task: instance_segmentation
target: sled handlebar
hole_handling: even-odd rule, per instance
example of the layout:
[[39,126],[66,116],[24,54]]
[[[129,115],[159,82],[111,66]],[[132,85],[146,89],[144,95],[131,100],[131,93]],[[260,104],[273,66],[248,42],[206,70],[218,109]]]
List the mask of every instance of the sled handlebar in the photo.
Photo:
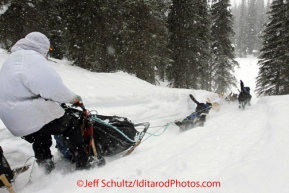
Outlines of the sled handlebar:
[[89,113],[88,112],[88,111],[85,107],[83,103],[84,102],[79,101],[79,102],[72,104],[79,107],[83,110],[83,115],[87,117]]

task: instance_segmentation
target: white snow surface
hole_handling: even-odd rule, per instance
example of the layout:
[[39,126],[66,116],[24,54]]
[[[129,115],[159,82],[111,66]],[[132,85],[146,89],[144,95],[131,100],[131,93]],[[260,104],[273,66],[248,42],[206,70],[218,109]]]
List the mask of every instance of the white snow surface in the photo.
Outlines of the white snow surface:
[[[202,90],[178,89],[152,85],[131,75],[122,72],[112,73],[95,73],[74,66],[70,66],[68,61],[51,59],[56,62],[50,62],[63,79],[64,83],[72,90],[81,96],[87,109],[94,110],[103,115],[116,115],[126,117],[135,123],[150,122],[149,132],[162,135],[154,136],[146,134],[142,143],[130,156],[124,157],[120,155],[106,158],[106,166],[85,171],[67,172],[75,166],[64,162],[54,145],[51,148],[57,165],[50,175],[45,175],[41,169],[36,164],[27,171],[16,178],[12,188],[18,193],[49,193],[53,192],[64,193],[89,193],[100,192],[104,193],[143,192],[184,192],[251,193],[270,193],[275,192],[282,193],[289,192],[289,152],[288,148],[289,124],[288,114],[289,100],[288,95],[257,98],[254,92],[256,77],[258,73],[257,58],[237,58],[241,68],[235,68],[235,75],[238,80],[242,79],[245,85],[250,87],[253,98],[252,105],[242,110],[238,109],[238,103],[223,103],[218,112],[211,109],[204,127],[199,127],[183,132],[172,122],[182,119],[194,111],[196,106],[188,96],[192,93],[198,101],[205,102],[208,97],[212,99],[218,94]],[[6,129],[4,124],[0,121],[0,144],[4,151],[5,156],[13,168],[34,162],[33,151],[30,144],[19,137],[15,137]],[[8,55],[0,49],[0,68]],[[211,187],[193,187],[197,183]],[[8,192],[5,188],[1,188],[0,193]],[[237,88],[232,88],[233,92],[238,93]],[[150,187],[156,184],[158,183],[158,187]],[[32,183],[27,185],[30,178]]]

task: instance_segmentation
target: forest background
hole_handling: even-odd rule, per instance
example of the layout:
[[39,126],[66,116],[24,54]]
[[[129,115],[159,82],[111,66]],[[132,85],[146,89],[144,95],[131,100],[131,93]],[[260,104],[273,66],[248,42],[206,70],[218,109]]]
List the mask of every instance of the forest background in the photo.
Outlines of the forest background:
[[[133,75],[150,83],[157,85],[161,82],[168,82],[168,87],[178,88],[199,89],[215,92],[228,92],[232,86],[237,86],[238,81],[234,75],[234,68],[239,65],[235,58],[253,55],[260,58],[259,64],[260,70],[256,87],[259,95],[288,94],[288,81],[279,77],[286,77],[289,71],[284,62],[287,55],[276,54],[281,47],[287,47],[288,41],[277,37],[288,37],[285,33],[286,24],[289,20],[287,12],[288,3],[284,0],[275,0],[270,3],[263,0],[242,0],[238,2],[227,0],[149,0],[129,0],[125,1],[115,0],[86,0],[82,1],[70,0],[56,0],[52,1],[40,0],[1,0],[0,5],[0,47],[9,52],[14,43],[30,32],[35,31],[40,31],[49,37],[53,50],[49,55],[54,58],[61,59],[66,58],[74,65],[87,69],[93,72],[113,72],[122,71]],[[276,64],[281,68],[276,72]]]

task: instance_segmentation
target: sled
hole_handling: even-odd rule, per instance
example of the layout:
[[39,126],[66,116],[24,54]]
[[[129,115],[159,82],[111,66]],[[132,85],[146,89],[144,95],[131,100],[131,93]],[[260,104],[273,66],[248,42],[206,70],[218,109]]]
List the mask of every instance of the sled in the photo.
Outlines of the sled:
[[1,178],[0,183],[0,187],[5,186],[8,188],[6,189],[10,189],[10,183],[12,182],[13,178],[13,173],[9,163],[5,157],[1,146],[0,147],[0,172]]
[[[85,108],[83,104],[77,106],[80,106],[82,110],[64,105],[62,105],[66,111],[75,116],[80,118],[82,123],[82,131],[84,140],[87,146],[87,150],[90,156],[95,157],[97,162],[100,162],[96,165],[101,166],[106,165],[103,157],[112,156],[119,154],[126,156],[132,153],[141,142],[148,129],[150,125],[148,122],[146,122],[135,124],[133,123],[125,117],[113,116],[99,115],[92,112],[96,111],[89,111]],[[63,141],[62,136],[55,136],[57,147],[64,156],[68,158],[70,153],[64,145]],[[140,128],[143,131],[139,131]]]
[[[15,192],[11,184],[7,178],[5,174],[1,174],[0,177],[1,182],[2,180],[1,188],[3,184],[4,187],[5,186],[9,193],[15,193]],[[12,171],[13,177],[14,177],[28,170],[30,165],[25,165],[27,166],[19,167],[12,169]]]
[[1,174],[0,177],[0,179],[9,192],[10,193],[15,193],[15,192],[12,186],[6,177],[6,175],[5,174]]
[[28,170],[30,166],[31,165],[24,165],[26,166],[17,167],[12,169],[12,172],[13,176],[16,176]]
[[5,157],[3,153],[2,147],[0,145],[0,187],[1,187],[5,186],[10,193],[14,193],[14,191],[12,187],[11,182],[13,182],[14,178],[21,173],[22,173],[27,170],[28,170],[29,166],[30,165],[22,166],[24,167],[19,167],[12,169],[11,168],[9,163]]

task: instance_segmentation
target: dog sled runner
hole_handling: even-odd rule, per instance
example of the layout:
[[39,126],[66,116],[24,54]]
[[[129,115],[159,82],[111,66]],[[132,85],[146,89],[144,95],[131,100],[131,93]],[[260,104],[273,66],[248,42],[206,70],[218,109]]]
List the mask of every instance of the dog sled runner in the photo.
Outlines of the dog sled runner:
[[21,173],[22,173],[28,170],[30,166],[31,165],[26,165],[21,167],[13,168],[13,169],[11,168],[9,163],[5,157],[2,149],[0,145],[0,188],[5,186],[8,191],[8,192],[12,193],[16,193],[15,192],[11,184],[11,182],[13,182],[15,177]]
[[[82,131],[84,140],[86,144],[89,155],[97,158],[100,162],[98,166],[106,165],[103,157],[116,155],[120,154],[125,156],[131,154],[140,143],[147,131],[150,125],[148,122],[141,123],[135,124],[133,123],[125,117],[113,116],[99,115],[89,111],[85,109],[83,105],[80,106],[82,110],[62,105],[66,112],[73,114],[73,116],[79,117],[82,124]],[[68,158],[71,154],[64,145],[62,136],[55,136],[56,142],[56,146],[64,156]]]

